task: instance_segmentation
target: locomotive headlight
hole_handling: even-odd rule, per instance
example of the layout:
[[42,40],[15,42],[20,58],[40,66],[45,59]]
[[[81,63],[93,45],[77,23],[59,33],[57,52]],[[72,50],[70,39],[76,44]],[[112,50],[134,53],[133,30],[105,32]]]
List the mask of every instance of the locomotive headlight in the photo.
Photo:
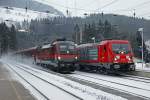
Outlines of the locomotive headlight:
[[114,58],[115,62],[117,59],[118,58]]
[[126,59],[131,60],[131,57],[130,56],[126,56]]
[[76,55],[75,59],[77,60],[78,58]]
[[121,56],[115,56],[114,60],[116,61],[121,58],[119,57]]
[[58,56],[58,60],[61,60],[61,58],[62,57]]
[[114,58],[119,59],[120,59],[120,56],[117,56]]

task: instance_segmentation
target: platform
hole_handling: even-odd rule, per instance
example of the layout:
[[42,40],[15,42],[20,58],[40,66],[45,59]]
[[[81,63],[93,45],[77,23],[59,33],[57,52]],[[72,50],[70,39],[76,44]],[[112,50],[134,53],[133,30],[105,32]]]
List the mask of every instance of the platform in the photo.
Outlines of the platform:
[[36,98],[31,94],[30,93],[26,88],[25,90],[25,88],[22,84],[11,78],[11,76],[10,72],[6,69],[5,65],[3,65],[0,61],[0,100],[36,100]]

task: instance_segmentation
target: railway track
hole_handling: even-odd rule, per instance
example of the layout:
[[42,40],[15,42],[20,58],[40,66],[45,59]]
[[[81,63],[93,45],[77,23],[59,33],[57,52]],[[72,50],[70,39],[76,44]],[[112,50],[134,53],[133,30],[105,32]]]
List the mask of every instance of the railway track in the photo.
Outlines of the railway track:
[[122,78],[130,80],[139,81],[139,82],[150,83],[150,78],[144,77],[139,76],[131,75],[122,74],[123,77]]
[[[68,94],[77,99],[74,100],[84,100],[82,98],[75,95],[71,93],[56,85],[51,83],[48,81],[36,75],[31,72],[28,71],[22,67],[17,65],[12,66],[15,67],[31,75],[44,82],[55,87]],[[30,81],[28,81],[28,80],[24,78],[24,76],[19,73],[13,68],[8,64],[7,64],[12,71],[14,72],[21,78],[31,86],[45,98],[45,100],[51,100],[51,98],[46,95],[35,86],[31,84],[33,83],[30,83]],[[37,73],[36,71],[32,70],[33,71]],[[28,67],[27,69],[29,69]]]
[[[23,65],[22,64],[16,64],[17,67],[21,68],[21,70],[26,70],[26,71],[29,70],[35,72],[35,73],[43,74],[44,75],[43,73],[40,73],[40,70],[41,70],[47,73],[47,72],[52,74],[57,75],[61,77],[63,77],[67,79],[71,80],[79,83],[82,84],[82,83],[79,82],[68,78],[68,75],[66,74],[55,73],[55,72],[46,69],[43,69],[41,67],[37,68],[37,65],[36,68],[29,68],[29,66]],[[97,97],[97,96],[100,97],[100,95],[99,94],[97,94],[97,92],[93,92],[93,89],[92,92],[87,90],[87,93],[90,93],[91,97],[93,94],[96,94],[95,96]],[[83,92],[83,93],[86,93],[86,91],[85,90],[81,90],[81,88],[79,88],[80,86],[79,87],[75,87],[74,86],[72,88],[76,88]],[[83,100],[81,95],[81,98],[79,100]],[[90,87],[92,86],[86,85]],[[141,99],[137,99],[137,100],[141,100]],[[103,91],[100,89],[100,91]],[[121,95],[118,95],[118,96],[121,96]],[[84,83],[83,85],[85,85]],[[121,100],[121,98],[119,100]],[[99,99],[96,99],[99,100]],[[96,88],[96,89],[98,89]],[[21,67],[22,66],[22,67]],[[23,69],[22,69],[23,68]],[[93,87],[92,87],[93,88]],[[108,92],[109,93],[109,92]],[[115,95],[115,94],[114,94]],[[106,97],[107,98],[107,97]],[[109,98],[109,97],[108,97]],[[86,100],[86,99],[85,99]],[[101,99],[100,99],[101,100]],[[116,99],[115,99],[116,100]],[[117,100],[118,100],[118,99]]]
[[34,89],[42,96],[46,99],[44,100],[50,100],[50,98],[49,98],[45,95],[37,88],[28,81],[20,74],[7,64],[10,69],[22,79],[27,83]]
[[[85,75],[85,71],[83,75],[83,73],[81,74],[82,73],[77,73],[73,75],[69,75],[69,77],[75,78],[81,80],[88,81],[86,82],[92,83],[97,85],[111,88],[115,90],[121,91],[127,93],[140,97],[144,99],[150,100],[150,97],[145,96],[140,94],[135,93],[122,89],[117,88],[106,84],[102,84],[100,84],[104,82],[105,83],[105,82],[111,84],[115,84],[121,86],[128,87],[126,88],[131,88],[144,91],[146,92],[150,92],[150,90],[148,87],[147,89],[145,88],[135,86],[126,84],[120,83],[105,79],[103,79],[95,77],[90,73],[90,75]],[[132,76],[133,77],[129,76],[131,77],[127,76],[129,77],[125,76],[127,77],[121,77],[121,79],[126,79],[134,81],[142,82],[148,84],[146,83],[150,83],[150,80],[146,78],[142,77]]]
[[[78,73],[68,74],[64,74],[66,75],[62,74],[53,72],[55,73],[53,74],[56,74],[62,77],[65,77],[77,82],[79,82],[75,80],[83,81],[89,83],[95,84],[97,86],[101,86],[112,89],[117,91],[121,91],[121,92],[137,96],[138,97],[142,98],[144,99],[143,100],[147,99],[148,100],[150,99],[149,97],[138,94],[131,92],[121,89],[116,88],[108,85],[101,84],[101,82],[96,82],[95,80],[108,82],[113,84],[117,84],[119,85],[128,87],[133,88],[140,90],[141,90],[145,91],[150,92],[150,90],[148,89],[144,89],[140,87],[132,86],[124,84],[119,83],[106,80],[98,78],[95,78],[93,75],[94,73],[91,74],[91,72],[89,77],[89,75],[85,75],[85,72],[81,73],[83,74],[76,72]],[[150,83],[150,81],[148,79],[144,80],[141,80],[145,78],[135,79],[135,77],[125,76],[120,78],[125,79],[137,81],[138,80],[139,82]],[[36,73],[40,73],[38,71],[34,70],[33,70],[30,68],[23,66],[25,69],[31,70]],[[39,69],[37,70],[43,70],[43,71],[51,73],[51,71],[44,69],[37,68]],[[84,79],[79,77],[77,77],[71,76],[73,75],[77,76],[76,75],[84,77],[82,76],[86,77]],[[87,77],[91,79],[94,79],[94,81],[88,80],[86,79]],[[19,65],[21,64],[17,65],[19,67],[22,65]],[[142,99],[138,99],[141,100],[142,100]],[[97,75],[96,73],[95,75]],[[104,76],[106,76],[105,74]]]

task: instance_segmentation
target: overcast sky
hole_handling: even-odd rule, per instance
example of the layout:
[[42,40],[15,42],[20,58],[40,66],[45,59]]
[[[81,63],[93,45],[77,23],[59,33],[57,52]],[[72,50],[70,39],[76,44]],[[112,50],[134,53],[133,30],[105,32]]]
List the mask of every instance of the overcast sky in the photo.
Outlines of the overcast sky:
[[111,13],[124,15],[133,16],[134,10],[135,8],[136,16],[141,17],[149,18],[150,20],[150,0],[35,0],[37,1],[48,4],[59,10],[65,14],[66,16],[66,10],[68,9],[69,13],[70,11],[71,16],[83,16],[85,12],[86,13],[90,14],[91,13],[96,13],[104,11],[102,12],[107,13]]

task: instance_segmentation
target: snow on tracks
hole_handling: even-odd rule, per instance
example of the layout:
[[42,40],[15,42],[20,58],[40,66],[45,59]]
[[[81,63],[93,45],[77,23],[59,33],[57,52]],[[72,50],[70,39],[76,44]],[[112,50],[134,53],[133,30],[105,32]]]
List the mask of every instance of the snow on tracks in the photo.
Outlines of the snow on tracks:
[[[104,92],[100,90],[96,89],[83,85],[80,84],[64,78],[65,77],[62,77],[48,73],[34,68],[30,68],[32,67],[25,65],[21,64],[17,65],[19,64],[16,65],[18,66],[24,69],[24,70],[28,71],[33,74],[51,83],[56,85],[56,86],[60,87],[69,92],[85,100],[126,100],[126,99],[119,96],[114,95]],[[15,66],[16,64],[12,63],[11,62],[11,66]],[[38,82],[39,86],[40,85],[42,84]],[[34,81],[34,79],[30,80],[33,81]],[[62,96],[61,100],[63,98]],[[46,87],[45,89],[47,89]],[[71,98],[70,100],[72,100]]]

